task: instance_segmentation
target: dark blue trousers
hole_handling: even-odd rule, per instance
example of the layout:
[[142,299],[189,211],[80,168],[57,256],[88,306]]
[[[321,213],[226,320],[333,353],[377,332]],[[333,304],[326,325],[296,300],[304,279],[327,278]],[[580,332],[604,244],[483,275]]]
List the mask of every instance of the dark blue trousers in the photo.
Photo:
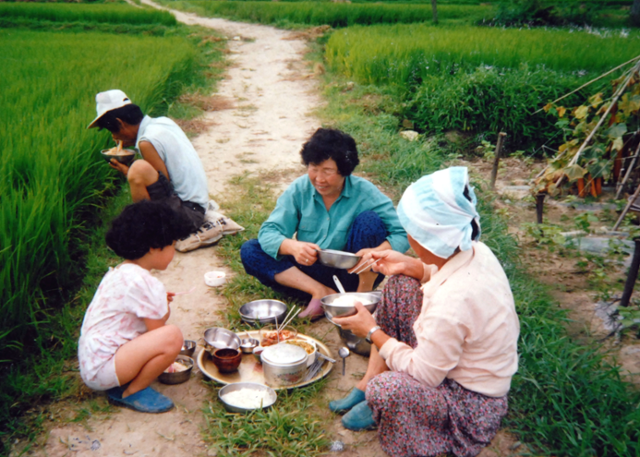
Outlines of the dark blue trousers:
[[[244,243],[240,250],[241,260],[246,272],[250,275],[255,277],[263,284],[279,292],[305,300],[310,299],[310,295],[302,291],[290,288],[279,284],[275,281],[274,276],[295,266],[304,273],[326,286],[336,290],[335,284],[332,277],[336,275],[342,283],[347,292],[357,291],[359,280],[358,275],[347,273],[347,270],[328,267],[323,265],[318,261],[310,266],[298,264],[293,256],[284,256],[278,261],[263,251],[257,239],[253,239]],[[374,248],[386,241],[387,233],[386,227],[378,215],[372,211],[366,211],[357,216],[352,225],[347,236],[347,243],[343,251],[355,253],[364,248]],[[376,280],[375,285],[379,284],[384,276],[380,274]]]

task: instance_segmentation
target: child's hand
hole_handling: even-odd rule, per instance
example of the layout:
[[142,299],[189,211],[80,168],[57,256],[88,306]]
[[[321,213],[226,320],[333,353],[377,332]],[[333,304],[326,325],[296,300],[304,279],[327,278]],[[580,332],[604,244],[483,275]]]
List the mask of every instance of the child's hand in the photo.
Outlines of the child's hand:
[[174,296],[177,295],[173,292],[167,292],[167,302],[170,303],[174,300]]

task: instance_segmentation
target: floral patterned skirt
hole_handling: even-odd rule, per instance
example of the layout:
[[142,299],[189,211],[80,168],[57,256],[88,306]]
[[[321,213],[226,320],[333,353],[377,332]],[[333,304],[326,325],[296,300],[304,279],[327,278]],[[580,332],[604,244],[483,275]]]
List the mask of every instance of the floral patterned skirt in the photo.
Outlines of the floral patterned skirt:
[[[451,379],[446,379],[436,388],[427,387],[404,372],[386,372],[377,376],[367,384],[366,397],[378,427],[378,433],[382,449],[389,455],[394,457],[415,456],[436,456],[443,453],[451,453],[458,457],[474,457],[488,444],[498,431],[502,417],[507,414],[507,396],[495,398],[467,390]],[[415,348],[418,344],[412,327],[421,310],[423,294],[418,280],[404,276],[395,276],[390,279],[384,290],[382,300],[376,311],[376,320],[386,334]]]

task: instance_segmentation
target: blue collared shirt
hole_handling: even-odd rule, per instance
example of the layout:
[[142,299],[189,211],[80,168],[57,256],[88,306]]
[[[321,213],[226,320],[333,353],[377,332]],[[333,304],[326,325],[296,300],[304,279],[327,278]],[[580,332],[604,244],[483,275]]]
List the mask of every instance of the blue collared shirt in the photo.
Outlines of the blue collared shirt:
[[328,212],[321,196],[310,182],[309,178],[306,174],[293,182],[278,199],[275,209],[261,227],[258,237],[262,249],[275,259],[280,259],[278,253],[280,246],[285,239],[291,239],[297,232],[297,240],[315,243],[323,249],[343,250],[346,244],[348,232],[356,217],[362,212],[373,211],[381,218],[387,229],[387,238],[393,250],[403,253],[409,249],[407,236],[399,221],[396,211],[391,200],[374,185],[365,179],[351,175],[346,177],[343,190]]

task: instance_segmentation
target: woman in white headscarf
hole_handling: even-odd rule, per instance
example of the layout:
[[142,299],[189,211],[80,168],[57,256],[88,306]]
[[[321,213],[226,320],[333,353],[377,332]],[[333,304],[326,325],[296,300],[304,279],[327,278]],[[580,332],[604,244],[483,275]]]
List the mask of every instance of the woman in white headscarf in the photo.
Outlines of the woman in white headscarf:
[[366,375],[345,398],[330,403],[330,408],[337,412],[347,412],[342,421],[345,427],[354,430],[377,428],[383,451],[392,456],[434,456],[449,452],[459,457],[475,456],[491,441],[507,411],[507,396],[512,376],[517,370],[517,343],[519,324],[508,280],[498,260],[488,247],[479,241],[480,227],[475,195],[468,182],[466,167],[452,167],[421,178],[406,190],[398,207],[398,215],[418,259],[390,251],[369,253],[366,258],[380,259],[373,269],[392,277],[384,290],[375,318],[360,304],[356,305],[358,313],[354,316],[334,320],[345,328],[373,343]]

